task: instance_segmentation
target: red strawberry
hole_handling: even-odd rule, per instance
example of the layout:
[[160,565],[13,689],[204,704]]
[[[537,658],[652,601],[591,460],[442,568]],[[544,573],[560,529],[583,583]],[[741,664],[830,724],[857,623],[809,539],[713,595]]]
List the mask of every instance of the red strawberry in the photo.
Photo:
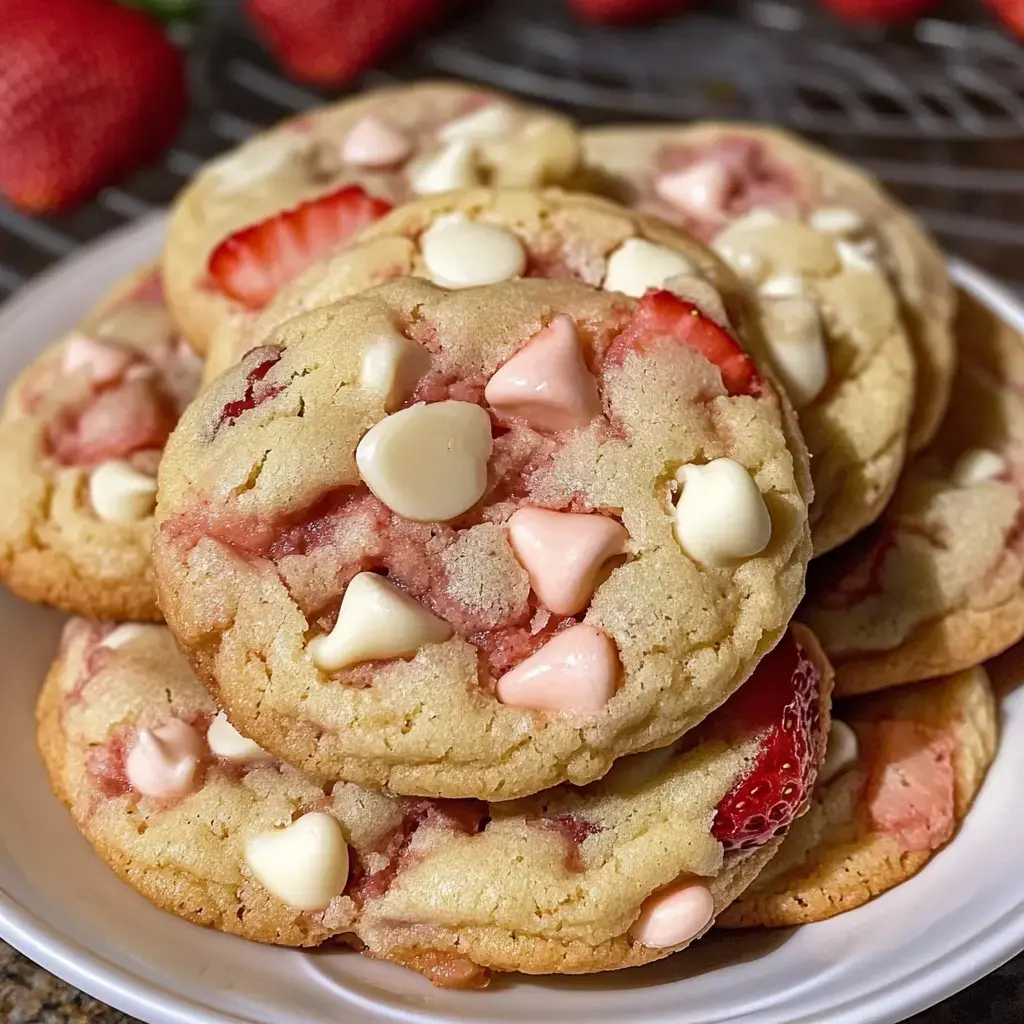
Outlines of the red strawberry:
[[666,290],[650,290],[641,298],[624,330],[609,346],[607,359],[614,364],[621,364],[630,350],[641,352],[659,337],[669,336],[677,339],[704,356],[720,369],[724,385],[730,395],[757,395],[761,393],[761,381],[753,364],[738,343],[726,329],[701,312],[697,306]]
[[448,7],[446,0],[372,0],[362,3],[343,0],[245,0],[246,9],[270,49],[289,73],[299,79],[322,85],[341,85],[370,67],[390,50],[413,36]]
[[165,38],[158,24],[140,12],[124,8],[111,0],[4,0],[0,36],[0,189],[16,206],[33,213],[49,213],[72,206],[161,153],[175,136],[187,105],[183,55]]
[[992,9],[1008,28],[1020,37],[1024,37],[1024,0],[986,0],[988,6]]
[[280,392],[280,387],[261,383],[273,367],[281,358],[283,352],[281,348],[269,345],[253,349],[241,360],[240,366],[246,370],[245,379],[245,390],[241,398],[228,402],[223,409],[216,428],[233,425],[239,417]]
[[747,775],[720,801],[711,833],[729,850],[757,847],[786,830],[799,814],[816,779],[825,744],[826,732],[821,710],[822,690],[830,684],[802,641],[791,629],[761,662],[745,685],[701,727],[701,737],[739,742],[758,734],[760,738],[758,753]]
[[891,22],[912,21],[923,15],[936,5],[939,0],[821,0],[822,4],[838,17],[848,21],[870,21]]
[[211,255],[207,269],[221,292],[250,309],[260,309],[287,283],[318,259],[327,255],[349,235],[387,213],[392,206],[385,201],[371,197],[359,186],[349,185],[240,230],[220,243]]
[[672,13],[692,5],[693,0],[568,0],[568,4],[582,19],[602,23],[611,23],[652,18]]

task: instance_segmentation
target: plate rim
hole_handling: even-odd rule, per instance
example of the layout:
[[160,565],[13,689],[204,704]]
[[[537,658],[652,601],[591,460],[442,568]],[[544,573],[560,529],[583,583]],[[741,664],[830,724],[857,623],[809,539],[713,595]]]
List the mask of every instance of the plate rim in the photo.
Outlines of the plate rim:
[[[151,1024],[252,1024],[242,1017],[209,1008],[111,961],[61,933],[56,927],[23,906],[0,887],[0,937],[12,947],[65,982],[123,1012]],[[1024,950],[1024,916],[1009,911],[994,921],[969,945],[935,960],[908,977],[891,981],[884,987],[856,1000],[857,1009],[870,1015],[852,1017],[850,1002],[836,1004],[831,1010],[834,1020],[855,1020],[860,1024],[894,1024],[939,1002],[979,980]],[[155,259],[167,212],[157,211],[116,229],[41,273],[0,306],[0,337],[14,326],[19,318],[83,265],[123,246],[129,237],[142,245],[143,236],[152,235]],[[1024,335],[1024,302],[991,275],[968,262],[953,257],[947,262],[953,280]],[[792,1024],[814,1024],[811,1018],[800,1017]],[[381,1014],[390,1016],[386,1007],[381,1007]]]

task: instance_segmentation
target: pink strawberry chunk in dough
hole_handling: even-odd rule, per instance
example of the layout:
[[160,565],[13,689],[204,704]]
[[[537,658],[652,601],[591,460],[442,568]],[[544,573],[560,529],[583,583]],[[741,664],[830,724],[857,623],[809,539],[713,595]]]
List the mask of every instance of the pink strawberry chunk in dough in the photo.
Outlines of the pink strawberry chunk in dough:
[[163,447],[177,420],[177,412],[154,378],[145,377],[126,381],[115,387],[102,390],[83,408],[52,425],[49,438],[53,455],[61,464],[88,467],[109,459],[125,458],[138,451]]
[[950,734],[911,720],[886,720],[857,726],[858,737],[873,768],[865,795],[866,811],[874,828],[894,838],[906,852],[937,850],[952,838],[955,826],[953,753],[954,739]]
[[775,160],[765,145],[758,140],[737,136],[724,135],[706,144],[695,146],[667,146],[658,157],[659,172],[655,176],[653,187],[664,208],[658,212],[676,214],[667,218],[681,224],[703,241],[709,240],[724,223],[760,207],[789,212],[796,208],[802,186],[795,172]]

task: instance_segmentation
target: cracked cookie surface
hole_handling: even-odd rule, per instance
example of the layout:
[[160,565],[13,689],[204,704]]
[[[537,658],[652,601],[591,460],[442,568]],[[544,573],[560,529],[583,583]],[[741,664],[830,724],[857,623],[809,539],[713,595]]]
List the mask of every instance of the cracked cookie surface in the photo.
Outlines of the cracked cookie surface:
[[[581,789],[565,786],[516,802],[449,801],[399,797],[342,783],[321,784],[268,756],[236,733],[225,742],[222,717],[162,626],[111,627],[73,619],[38,702],[39,743],[54,789],[89,842],[121,878],[156,905],[193,922],[259,941],[296,947],[348,941],[369,955],[412,967],[443,987],[479,987],[492,971],[580,973],[639,965],[683,949],[756,875],[778,848],[778,836],[745,850],[727,849],[712,835],[717,806],[758,763],[763,723],[732,719],[728,703],[716,713],[699,742],[627,759],[602,781]],[[746,686],[780,691],[782,701],[808,700],[806,726],[808,785],[822,757],[828,720],[828,670],[812,638],[801,632],[787,636]],[[683,879],[706,895],[706,918],[677,936],[643,931],[643,916]],[[315,820],[320,840],[291,847],[286,858],[268,863],[265,847]],[[313,895],[295,885],[286,863],[309,855],[307,877],[332,876],[330,886]]]
[[[234,724],[269,750],[307,772],[411,794],[509,799],[567,780],[581,785],[603,775],[618,756],[671,743],[722,703],[780,637],[800,598],[809,551],[802,449],[772,388],[729,334],[670,292],[651,292],[639,300],[566,281],[526,280],[449,292],[417,279],[405,279],[290,320],[202,394],[174,433],[161,469],[155,554],[162,607],[179,642]],[[569,365],[574,376],[536,381],[525,406],[517,406],[516,381]],[[375,361],[382,350],[407,360],[382,385]],[[433,500],[462,502],[442,515],[416,512],[416,504],[427,490]],[[571,601],[537,596],[568,578],[578,589]],[[610,531],[616,538],[616,554],[576,541]],[[398,435],[427,453],[410,461],[391,440]],[[466,432],[437,447],[455,415]],[[532,360],[540,345],[552,345],[557,358]],[[542,413],[584,417],[553,423],[536,419]],[[543,566],[557,560],[564,571],[544,580]],[[527,546],[535,541],[546,557],[532,561]],[[385,631],[375,607],[394,612]],[[707,540],[715,554],[687,555]],[[552,542],[545,523],[571,543]],[[520,524],[525,546],[509,540]]]
[[131,276],[96,307],[79,328],[51,347],[21,374],[6,396],[0,420],[0,475],[7,496],[0,506],[0,578],[24,598],[100,619],[159,619],[150,555],[157,466],[165,440],[199,383],[199,362],[180,340],[165,305],[158,271],[148,268]]

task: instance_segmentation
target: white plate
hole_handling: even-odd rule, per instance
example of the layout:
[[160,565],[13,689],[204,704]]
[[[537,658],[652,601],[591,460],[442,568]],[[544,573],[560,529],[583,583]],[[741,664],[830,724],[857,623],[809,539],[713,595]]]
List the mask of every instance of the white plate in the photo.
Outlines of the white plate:
[[[562,1024],[723,1024],[887,1024],[902,1019],[976,980],[1024,948],[1024,817],[1020,812],[1020,781],[1024,776],[1024,685],[1024,652],[1019,649],[997,665],[1003,689],[1005,743],[960,837],[913,880],[863,908],[822,924],[764,935],[714,935],[680,956],[647,967],[600,976],[545,979],[498,977],[486,992],[440,992],[413,973],[345,951],[306,953],[263,947],[187,924],[152,907],[114,877],[93,854],[51,793],[34,746],[33,702],[56,645],[61,618],[1,593],[0,598],[0,823],[0,935],[32,959],[98,998],[152,1024],[248,1022],[255,1024],[363,1024],[446,1022],[485,1024],[558,1021]],[[149,219],[85,251],[28,287],[0,313],[0,388],[52,338],[71,327],[104,287],[159,251],[162,222]],[[1024,331],[1024,312],[996,283],[969,267],[955,266],[957,279]]]

